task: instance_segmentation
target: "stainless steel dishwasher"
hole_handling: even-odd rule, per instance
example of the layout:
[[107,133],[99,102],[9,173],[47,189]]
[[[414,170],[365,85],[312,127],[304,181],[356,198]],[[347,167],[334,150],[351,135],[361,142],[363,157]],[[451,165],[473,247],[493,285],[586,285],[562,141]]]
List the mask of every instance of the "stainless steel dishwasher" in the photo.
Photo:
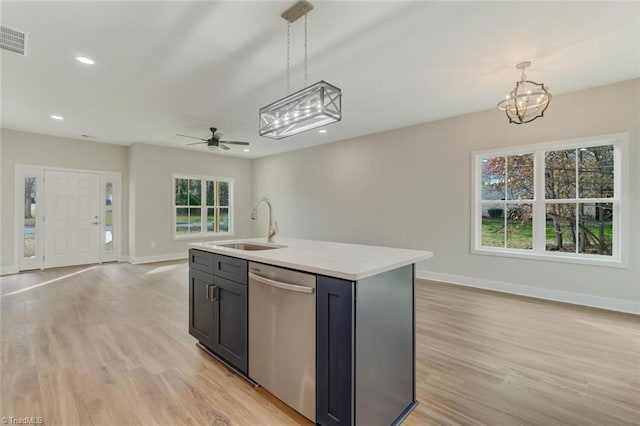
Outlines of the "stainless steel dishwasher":
[[316,276],[271,266],[249,262],[249,377],[269,391],[278,398],[314,422],[316,418],[316,284]]

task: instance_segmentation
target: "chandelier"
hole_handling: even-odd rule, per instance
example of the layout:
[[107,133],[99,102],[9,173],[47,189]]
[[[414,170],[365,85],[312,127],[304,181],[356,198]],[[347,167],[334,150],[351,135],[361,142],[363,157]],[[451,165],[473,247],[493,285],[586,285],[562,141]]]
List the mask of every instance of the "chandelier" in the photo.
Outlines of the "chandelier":
[[497,106],[499,110],[505,111],[510,123],[521,124],[530,122],[539,117],[543,116],[550,102],[552,95],[544,85],[527,79],[524,70],[530,66],[532,62],[526,61],[517,64],[516,69],[522,70],[521,79],[517,82],[515,87]]
[[[274,139],[280,139],[340,121],[342,117],[341,108],[341,89],[323,80],[307,87],[307,13],[313,9],[313,5],[305,0],[300,0],[280,15],[287,21],[287,96],[261,108],[259,112],[259,135]],[[304,32],[305,36],[304,49],[304,83],[306,87],[289,95],[290,77],[290,25],[304,15]]]

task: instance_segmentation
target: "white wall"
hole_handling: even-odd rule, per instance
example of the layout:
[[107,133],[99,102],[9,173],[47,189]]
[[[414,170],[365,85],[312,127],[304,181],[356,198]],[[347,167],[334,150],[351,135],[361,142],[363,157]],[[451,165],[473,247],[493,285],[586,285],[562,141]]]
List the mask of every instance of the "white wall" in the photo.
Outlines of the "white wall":
[[[191,241],[213,240],[211,237],[186,240],[174,240],[172,231],[173,173],[220,176],[234,178],[235,237],[251,237],[252,227],[249,219],[252,206],[252,161],[205,153],[140,144],[125,146],[62,138],[12,130],[2,129],[0,135],[0,200],[0,273],[16,272],[17,263],[14,257],[14,195],[15,165],[19,164],[76,169],[120,172],[122,176],[122,255],[134,262],[141,262],[187,257],[186,244]],[[151,242],[155,242],[155,248],[151,248]]]
[[[132,144],[129,151],[130,189],[130,199],[129,208],[130,226],[129,243],[131,261],[135,263],[156,260],[187,257],[186,243],[190,242],[212,240],[211,236],[197,239],[177,240],[173,239],[173,173],[234,178],[234,205],[235,237],[224,236],[225,239],[251,236],[252,230],[250,215],[252,207],[252,164],[250,160],[144,144]],[[150,247],[155,241],[155,248]]]
[[122,255],[128,254],[127,235],[128,223],[126,214],[128,206],[128,192],[127,188],[128,172],[128,147],[124,146],[83,141],[5,129],[0,129],[0,136],[0,173],[1,181],[0,186],[2,202],[0,213],[0,236],[1,240],[0,265],[1,270],[10,270],[17,267],[17,262],[14,258],[14,216],[15,168],[16,164],[98,171],[111,171],[121,173],[122,197]]
[[[637,219],[640,215],[640,78],[624,82],[554,97],[545,117],[524,125],[508,124],[506,116],[494,109],[264,158],[254,161],[253,192],[256,197],[267,196],[274,202],[274,212],[283,236],[351,242],[431,250],[436,258],[418,265],[421,275],[426,277],[560,300],[629,311],[640,310],[640,227]],[[470,254],[471,189],[470,156],[474,150],[529,144],[628,131],[630,136],[629,181],[631,217],[636,219],[629,224],[630,266],[626,269],[477,255]],[[264,235],[266,225],[263,215],[253,228],[256,235]],[[348,98],[345,94],[345,120],[348,120]]]

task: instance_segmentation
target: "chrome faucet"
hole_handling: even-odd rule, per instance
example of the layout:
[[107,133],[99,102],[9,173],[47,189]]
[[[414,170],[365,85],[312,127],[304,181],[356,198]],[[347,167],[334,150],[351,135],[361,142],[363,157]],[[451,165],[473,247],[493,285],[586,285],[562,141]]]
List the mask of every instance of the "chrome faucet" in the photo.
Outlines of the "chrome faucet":
[[251,216],[251,220],[256,220],[257,216],[257,208],[260,203],[265,202],[268,206],[269,221],[269,225],[267,239],[269,243],[275,243],[275,237],[278,232],[278,227],[277,222],[273,222],[272,211],[272,205],[270,200],[265,197],[261,197],[256,203],[252,211]]

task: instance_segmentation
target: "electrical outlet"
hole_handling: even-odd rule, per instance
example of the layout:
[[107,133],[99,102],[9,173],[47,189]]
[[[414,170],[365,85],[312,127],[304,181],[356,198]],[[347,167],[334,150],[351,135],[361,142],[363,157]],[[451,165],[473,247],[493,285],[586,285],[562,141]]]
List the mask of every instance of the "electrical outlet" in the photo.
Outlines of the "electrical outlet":
[[153,240],[150,244],[150,248],[156,248],[156,242],[154,241]]

